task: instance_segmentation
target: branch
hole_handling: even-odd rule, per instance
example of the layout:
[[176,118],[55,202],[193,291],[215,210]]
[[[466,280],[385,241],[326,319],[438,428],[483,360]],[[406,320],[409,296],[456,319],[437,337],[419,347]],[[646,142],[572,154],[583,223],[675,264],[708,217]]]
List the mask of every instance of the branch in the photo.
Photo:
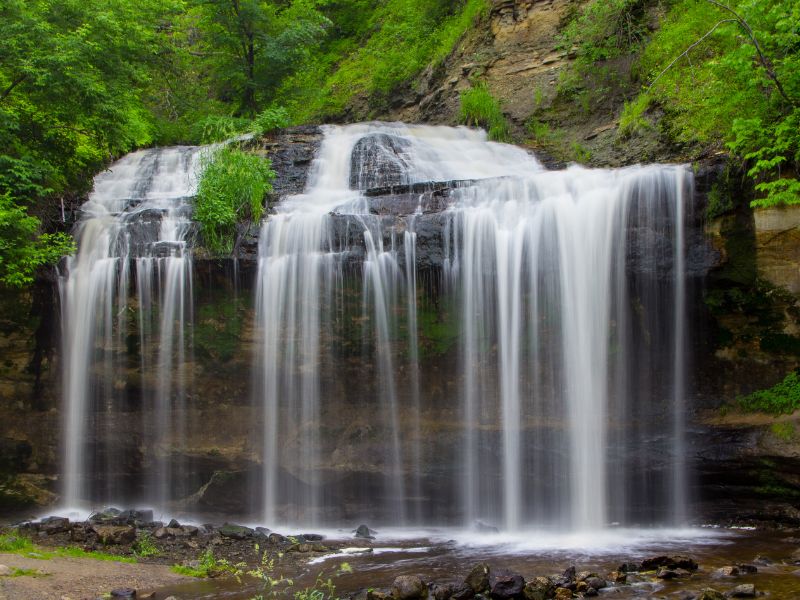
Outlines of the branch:
[[701,43],[707,38],[721,25],[726,23],[737,22],[736,19],[726,19],[718,22],[705,34],[688,47],[679,55],[663,70],[655,78],[648,87],[648,91],[652,88],[659,79],[663,75],[676,63],[683,57],[687,55],[692,49]]
[[2,102],[14,89],[16,87],[27,79],[27,74],[23,74],[11,83],[9,87],[0,94],[0,102]]
[[660,77],[666,73],[679,60],[683,57],[688,55],[691,50],[706,39],[721,25],[727,23],[736,23],[743,28],[752,42],[757,52],[761,64],[770,80],[774,83],[776,88],[782,97],[792,106],[796,106],[799,104],[790,98],[786,93],[780,81],[772,68],[770,63],[763,53],[752,29],[746,21],[741,16],[728,6],[716,0],[704,0],[732,14],[734,19],[725,19],[718,22],[705,34],[674,59],[664,70],[660,72],[647,88],[648,92],[653,87]]
[[759,56],[759,59],[768,76],[774,83],[781,96],[788,102],[793,105],[797,104],[785,92],[782,85],[779,80],[770,63],[763,53],[752,29],[745,19],[728,6],[716,0],[705,0],[708,2],[732,14],[749,36]]

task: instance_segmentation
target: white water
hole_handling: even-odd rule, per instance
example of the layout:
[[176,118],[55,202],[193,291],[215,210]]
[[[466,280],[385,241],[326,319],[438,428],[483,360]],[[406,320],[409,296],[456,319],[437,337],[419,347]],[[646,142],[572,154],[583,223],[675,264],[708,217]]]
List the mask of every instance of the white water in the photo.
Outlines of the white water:
[[[684,304],[683,209],[692,174],[682,166],[653,166],[614,170],[545,171],[533,157],[519,148],[487,142],[483,133],[466,129],[383,124],[327,127],[305,194],[284,199],[262,228],[257,307],[263,345],[256,367],[265,408],[265,520],[320,524],[332,519],[323,515],[327,440],[320,439],[326,395],[320,385],[338,376],[326,370],[325,338],[342,308],[346,258],[361,231],[367,252],[362,264],[363,336],[376,363],[384,456],[374,457],[385,479],[384,492],[373,499],[396,526],[420,521],[422,454],[421,409],[426,403],[419,372],[415,214],[388,225],[368,212],[368,200],[350,187],[350,157],[359,138],[376,134],[392,137],[376,141],[381,162],[359,165],[358,186],[365,187],[401,166],[400,183],[484,179],[451,193],[444,251],[446,278],[460,308],[461,382],[456,400],[462,441],[455,463],[439,464],[434,456],[425,460],[448,472],[444,483],[459,501],[452,511],[467,525],[483,520],[509,531],[533,525],[580,531],[602,530],[614,520],[681,523],[686,516],[682,407],[684,376]],[[658,438],[670,466],[661,474],[649,474],[647,460],[634,457],[646,440]],[[395,308],[405,300],[408,364],[399,372]],[[632,246],[647,272],[632,282],[627,271]],[[334,227],[334,215],[356,214],[345,235]],[[302,482],[289,491],[278,480],[283,468]],[[400,408],[397,373],[404,372],[407,407]],[[299,447],[286,448],[283,435],[300,429]],[[646,507],[649,497],[666,494],[668,507]],[[649,315],[631,315],[644,302]],[[622,424],[628,418],[636,425],[632,433]],[[642,349],[642,337],[653,342]]]
[[[118,483],[132,448],[103,442],[100,438],[125,439],[128,433],[120,416],[125,411],[122,385],[127,358],[124,350],[127,323],[131,313],[128,306],[131,272],[134,268],[138,307],[138,339],[141,349],[141,372],[155,381],[153,397],[142,399],[152,404],[152,422],[145,427],[151,438],[140,443],[158,450],[148,474],[150,485],[149,501],[160,506],[169,498],[169,449],[179,442],[181,426],[174,424],[185,389],[184,325],[191,315],[191,258],[185,244],[190,225],[188,200],[195,188],[200,149],[191,146],[134,152],[113,164],[107,171],[97,176],[91,197],[82,207],[82,216],[75,233],[79,251],[68,259],[61,281],[63,337],[64,421],[62,505],[76,507],[96,500],[123,500],[127,494]],[[98,489],[91,479],[106,481],[105,489]],[[160,319],[152,308],[157,300],[160,304]]]

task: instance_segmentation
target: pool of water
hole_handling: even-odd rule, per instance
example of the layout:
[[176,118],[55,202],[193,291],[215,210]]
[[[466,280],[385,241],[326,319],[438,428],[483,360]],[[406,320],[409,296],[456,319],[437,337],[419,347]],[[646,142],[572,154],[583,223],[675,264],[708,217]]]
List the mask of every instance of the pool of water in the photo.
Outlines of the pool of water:
[[[494,569],[507,569],[519,573],[528,580],[536,576],[560,573],[573,564],[580,571],[595,571],[603,577],[622,563],[655,555],[680,553],[691,556],[701,567],[691,577],[670,581],[662,581],[649,576],[630,577],[639,581],[602,591],[614,598],[678,598],[683,592],[712,587],[723,593],[742,583],[754,583],[757,590],[772,598],[800,600],[800,565],[791,564],[790,555],[800,548],[800,532],[710,528],[649,530],[611,529],[602,532],[570,535],[533,531],[516,534],[479,534],[455,530],[388,530],[379,532],[373,541],[354,540],[351,533],[340,530],[324,532],[328,541],[348,541],[349,546],[373,548],[370,554],[347,554],[343,552],[315,557],[300,564],[277,564],[271,569],[274,577],[292,578],[294,584],[285,590],[292,592],[314,586],[318,578],[331,579],[338,595],[353,594],[368,588],[389,588],[398,575],[418,575],[425,581],[440,584],[462,582],[474,564],[485,561]],[[262,582],[246,576],[239,581],[228,579],[199,581],[160,590],[158,597],[172,594],[181,600],[220,598],[235,600],[254,598],[265,590]],[[745,563],[753,564],[757,559],[758,574],[723,577],[715,571],[720,567]]]

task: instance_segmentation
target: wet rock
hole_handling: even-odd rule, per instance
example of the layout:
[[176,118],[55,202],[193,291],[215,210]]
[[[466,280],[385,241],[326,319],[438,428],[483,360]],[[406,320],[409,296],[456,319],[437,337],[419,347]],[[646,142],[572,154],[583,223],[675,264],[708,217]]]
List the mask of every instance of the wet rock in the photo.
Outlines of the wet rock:
[[596,590],[600,590],[607,587],[607,582],[603,579],[594,574],[585,579],[585,580],[588,585]]
[[229,523],[225,523],[218,531],[221,536],[227,538],[241,540],[253,537],[255,532],[251,528],[244,526]]
[[738,564],[737,566],[741,574],[755,574],[759,571],[756,566],[751,564]]
[[472,569],[465,579],[465,584],[471,588],[476,595],[490,589],[490,566],[484,562],[473,567]]
[[163,527],[159,527],[154,531],[153,536],[156,539],[160,539],[158,540],[164,539],[170,536],[170,533],[167,528]]
[[729,592],[729,596],[735,598],[751,598],[756,596],[756,590],[754,584],[742,584],[735,587]]
[[71,529],[70,534],[70,540],[74,542],[85,542],[87,538],[87,532],[85,527],[76,525]]
[[99,542],[105,545],[125,545],[133,543],[136,538],[136,530],[134,527],[125,525],[95,525],[92,529],[97,534]]
[[190,537],[197,536],[199,531],[197,527],[189,525],[181,526],[177,535],[177,536],[182,537]]
[[39,530],[49,535],[52,535],[64,532],[69,531],[70,527],[70,522],[68,518],[52,516],[41,520],[39,524]]
[[726,600],[724,595],[720,592],[712,588],[704,588],[697,597],[697,600]]
[[361,524],[353,531],[354,537],[362,539],[375,539],[376,531],[372,530],[365,524]]
[[286,549],[287,554],[289,552],[306,553],[310,552],[314,549],[312,544],[300,543],[296,543]]
[[324,536],[319,534],[315,534],[311,533],[312,534],[301,534],[301,536],[300,537],[306,541],[311,542],[318,542],[323,540]]
[[404,138],[383,133],[377,133],[364,136],[354,145],[351,156],[350,183],[351,189],[364,190],[375,188],[402,184],[406,182],[405,174],[410,168],[409,152],[410,148],[410,142]]
[[508,571],[491,572],[490,581],[491,597],[496,600],[509,600],[522,597],[525,584],[524,578],[521,575]]
[[264,527],[259,526],[255,528],[255,536],[258,537],[269,539],[271,532],[269,529]]
[[773,560],[763,555],[757,555],[753,561],[754,565],[766,566],[770,566],[774,564]]
[[137,594],[135,589],[129,588],[118,588],[111,591],[111,598],[117,598],[124,599],[128,600],[137,598]]
[[638,572],[642,570],[642,564],[637,562],[627,562],[622,564],[617,568],[617,572],[624,573],[633,573]]
[[250,474],[247,470],[230,471],[216,470],[208,481],[203,485],[197,493],[197,503],[200,508],[231,515],[242,514],[247,511],[249,498],[248,487]]
[[559,587],[574,591],[576,588],[576,570],[574,566],[571,566],[563,572],[561,576],[555,578],[553,583],[557,588]]
[[89,520],[90,523],[110,523],[119,517],[122,513],[122,511],[113,507],[109,507],[90,515]]
[[627,580],[627,574],[622,571],[613,571],[608,574],[608,579],[611,583],[616,584],[625,584]]
[[586,590],[583,594],[584,597],[595,597],[599,595],[599,591],[594,588],[590,586]]
[[167,525],[168,530],[169,529],[179,529],[181,526],[179,522],[175,519],[171,519]]
[[475,593],[471,587],[466,583],[462,583],[453,587],[453,591],[451,596],[451,600],[471,600],[475,595]]
[[669,580],[677,578],[679,574],[675,570],[669,569],[662,567],[657,570],[656,577],[665,580]]
[[530,581],[525,585],[523,593],[526,599],[527,600],[546,600],[552,597],[556,586],[546,577],[539,576]]
[[649,558],[642,561],[640,571],[651,571],[656,570],[661,567],[665,567],[669,569],[676,569],[680,568],[695,572],[698,568],[697,563],[689,557],[681,555],[675,555],[673,556],[658,556]]
[[454,588],[453,584],[434,584],[431,588],[431,592],[434,600],[450,600],[453,594]]
[[418,600],[427,596],[427,587],[423,581],[417,576],[413,575],[404,575],[395,578],[392,588],[392,597],[398,600]]
[[585,593],[588,589],[589,588],[588,584],[584,581],[576,581],[574,591],[579,594],[581,594]]
[[280,545],[284,544],[288,542],[287,538],[280,534],[276,533],[272,533],[268,535],[268,540],[271,544]]
[[563,587],[559,587],[555,589],[554,600],[571,600],[573,596],[572,590]]
[[718,576],[730,577],[734,577],[740,574],[739,570],[737,566],[730,565],[719,568],[714,571],[714,574]]

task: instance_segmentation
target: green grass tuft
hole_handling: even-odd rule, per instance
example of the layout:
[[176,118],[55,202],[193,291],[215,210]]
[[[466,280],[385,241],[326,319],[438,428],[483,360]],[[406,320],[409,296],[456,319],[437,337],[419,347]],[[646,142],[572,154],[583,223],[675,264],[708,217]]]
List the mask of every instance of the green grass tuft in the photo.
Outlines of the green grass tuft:
[[495,141],[508,142],[511,138],[510,126],[502,111],[499,101],[491,95],[486,84],[480,83],[462,92],[460,97],[461,103],[461,122],[467,125],[486,128],[489,138]]

